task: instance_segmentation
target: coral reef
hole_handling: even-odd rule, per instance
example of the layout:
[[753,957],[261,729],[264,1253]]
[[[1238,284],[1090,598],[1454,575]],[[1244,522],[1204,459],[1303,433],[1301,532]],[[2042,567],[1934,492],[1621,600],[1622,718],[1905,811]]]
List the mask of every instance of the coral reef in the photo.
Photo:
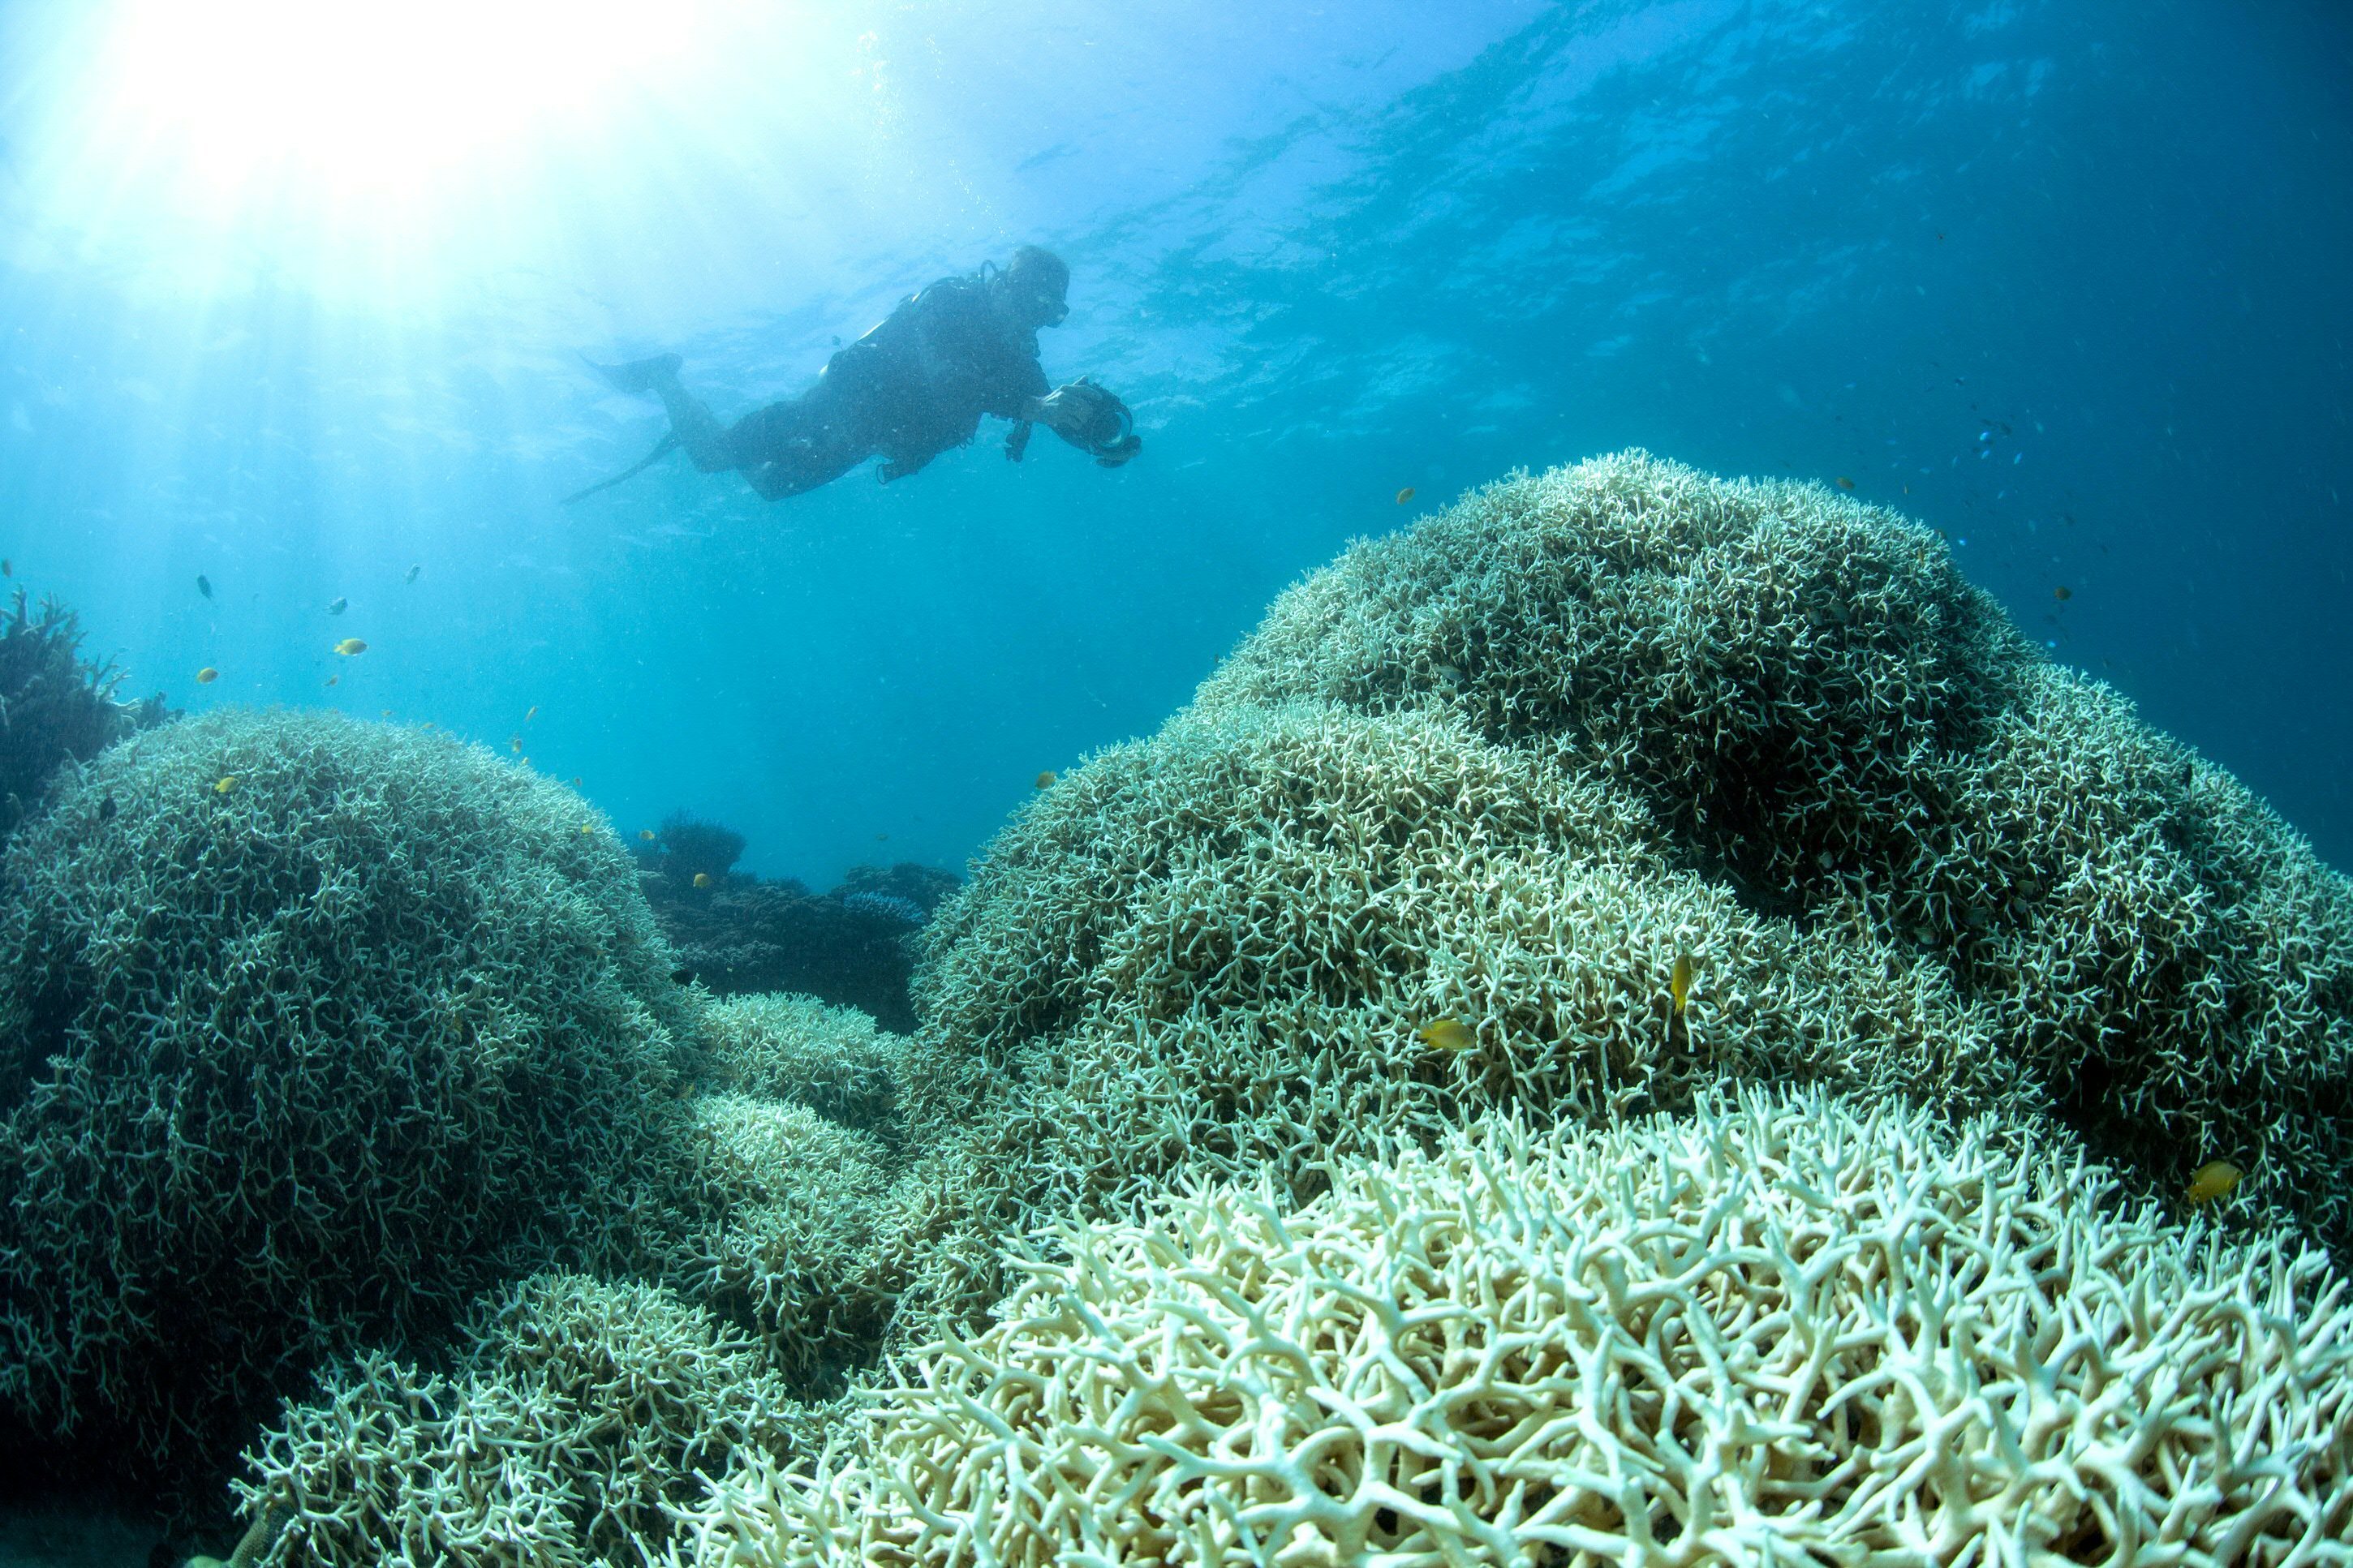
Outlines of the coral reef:
[[793,992],[861,1009],[894,1032],[910,1032],[915,1025],[907,988],[914,960],[909,942],[958,881],[951,874],[907,862],[887,868],[855,867],[831,893],[818,896],[796,879],[764,879],[733,871],[716,877],[702,889],[673,874],[668,855],[648,857],[643,889],[666,935],[697,980],[721,995]]
[[829,1005],[812,996],[761,994],[721,999],[711,1005],[703,1018],[712,1075],[726,1087],[755,1097],[797,1102],[830,1120],[894,1143],[896,1099],[904,1047],[902,1040],[879,1030],[872,1016],[856,1008]]
[[2353,1563],[2353,1305],[2323,1256],[2274,1236],[2242,1244],[2119,1206],[2114,1182],[2061,1131],[1980,1120],[1948,1136],[1925,1113],[1755,1093],[1590,1135],[1485,1121],[1394,1164],[1341,1163],[1327,1194],[1293,1213],[1266,1187],[1223,1185],[1177,1194],[1143,1223],[1062,1228],[1060,1261],[1018,1257],[1020,1283],[984,1335],[928,1346],[810,1477],[754,1455],[699,1510],[695,1562],[720,1565],[1471,1563]]
[[251,1419],[325,1354],[434,1341],[468,1300],[498,1281],[540,1267],[644,1268],[670,1260],[699,1189],[688,1110],[677,1098],[695,1006],[637,892],[630,861],[604,824],[572,793],[442,737],[320,715],[227,711],[156,730],[109,749],[12,843],[0,879],[0,1411],[26,1430],[69,1435],[123,1471],[170,1470],[236,1451]]
[[106,746],[164,717],[161,696],[136,705],[114,700],[123,675],[111,665],[89,663],[79,657],[81,634],[76,616],[51,598],[32,611],[25,589],[18,587],[0,620],[0,843],[39,807],[53,774],[67,762],[87,762]]
[[757,1456],[779,1463],[800,1452],[816,1428],[812,1415],[791,1399],[755,1343],[664,1290],[555,1274],[521,1281],[467,1327],[467,1349],[448,1374],[372,1352],[334,1371],[313,1399],[291,1405],[247,1458],[254,1478],[237,1484],[248,1514],[280,1524],[263,1563],[449,1566],[529,1563],[554,1568],[659,1562],[675,1533],[675,1513],[702,1491],[702,1476]]
[[[1470,1115],[1514,1106],[1546,1120],[1676,1109],[1725,1076],[1926,1098],[1959,1110],[2056,1108],[2142,1178],[2173,1184],[2217,1156],[2250,1170],[2250,1194],[2291,1205],[2340,1247],[2353,1234],[2353,891],[2233,781],[2138,725],[2112,693],[2044,662],[1958,574],[1931,531],[1814,486],[1723,482],[1635,452],[1494,486],[1401,534],[1357,545],[1294,588],[1157,736],[1102,752],[1027,805],[927,931],[902,1110],[917,1161],[894,1191],[877,1250],[878,1290],[967,1320],[1002,1288],[988,1241],[1061,1215],[1119,1215],[1174,1176],[1271,1169],[1293,1199],[1313,1195],[1329,1155],[1430,1141]],[[1434,1047],[1421,1031],[1452,1019],[1471,1048]],[[1670,986],[1678,955],[1695,961],[1687,1007]]]

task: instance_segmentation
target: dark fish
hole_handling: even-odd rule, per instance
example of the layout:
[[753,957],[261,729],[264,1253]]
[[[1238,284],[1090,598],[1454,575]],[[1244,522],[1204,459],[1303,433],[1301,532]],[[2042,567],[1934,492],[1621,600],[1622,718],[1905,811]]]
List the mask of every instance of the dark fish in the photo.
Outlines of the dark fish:
[[421,563],[411,565],[405,576],[405,582],[413,584],[417,579],[421,572]]
[[1846,491],[1852,491],[1854,488],[1854,481],[1849,477],[1841,475],[1836,477],[1835,483],[1840,489]]
[[212,585],[206,576],[200,574],[195,579],[196,586],[201,595],[208,600],[214,596]]
[[2059,585],[2053,588],[2053,595],[2055,599],[2063,603],[2073,598],[2072,589],[2064,585]]
[[683,985],[691,983],[694,977],[694,972],[689,967],[681,967],[671,971],[670,977],[673,983]]
[[98,817],[102,822],[111,821],[117,814],[119,809],[116,799],[109,793],[101,800],[98,808]]
[[332,616],[340,616],[346,610],[348,604],[347,597],[338,596],[327,605],[327,613]]
[[0,558],[0,577],[13,577],[13,565],[10,560],[4,558]]
[[1402,487],[1397,493],[1395,498],[1397,505],[1404,505],[1409,503],[1414,499],[1416,492],[1415,488],[1411,486]]

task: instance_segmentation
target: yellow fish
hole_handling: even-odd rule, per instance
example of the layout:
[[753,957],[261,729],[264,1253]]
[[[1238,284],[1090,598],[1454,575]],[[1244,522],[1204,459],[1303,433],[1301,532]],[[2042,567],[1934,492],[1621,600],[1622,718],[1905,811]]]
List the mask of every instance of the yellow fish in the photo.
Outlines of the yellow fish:
[[219,673],[216,668],[207,666],[199,669],[196,673],[195,679],[199,685],[208,685],[218,679]]
[[1415,487],[1408,486],[1400,489],[1396,495],[1396,504],[1402,505],[1409,504],[1414,498],[1416,493]]
[[1476,1043],[1476,1036],[1469,1026],[1454,1017],[1444,1017],[1426,1026],[1417,1032],[1417,1038],[1431,1049],[1451,1052],[1459,1052],[1472,1048]]
[[524,721],[528,722],[534,719],[539,709],[537,705],[532,705],[527,710]]
[[235,775],[223,775],[213,787],[216,794],[225,795],[234,790],[237,782]]
[[1674,962],[1670,975],[1670,989],[1672,1011],[1678,1017],[1684,1013],[1695,971],[1694,961],[1689,953],[1679,953]]
[[581,834],[585,836],[593,835],[594,831],[594,823],[583,823],[580,828]]
[[510,748],[512,752],[518,753],[522,752],[522,742],[520,734],[511,736]]
[[347,637],[333,645],[331,651],[342,656],[353,656],[365,652],[368,644],[357,637]]
[[657,833],[650,829],[641,829],[638,836],[641,840],[649,843],[655,842],[658,837]]
[[1041,791],[1051,788],[1057,782],[1059,776],[1051,769],[1039,773],[1033,782],[1036,788]]
[[1855,488],[1854,482],[1851,478],[1842,475],[1836,477],[1835,483],[1840,489],[1846,491],[1852,491]]
[[2232,1193],[2242,1179],[2243,1173],[2236,1166],[2225,1161],[2214,1161],[2200,1167],[2192,1175],[2185,1194],[2188,1202],[2194,1206],[2200,1206],[2226,1196]]
[[706,889],[712,885],[712,878],[708,872],[697,872],[692,879],[692,886],[697,889]]

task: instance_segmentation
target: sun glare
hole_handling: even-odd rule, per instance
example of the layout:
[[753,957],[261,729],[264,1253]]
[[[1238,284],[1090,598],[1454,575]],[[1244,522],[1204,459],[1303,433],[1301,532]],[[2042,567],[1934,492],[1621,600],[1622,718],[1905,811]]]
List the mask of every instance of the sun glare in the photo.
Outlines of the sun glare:
[[295,186],[364,198],[409,195],[482,160],[499,162],[585,121],[606,94],[628,89],[634,73],[659,64],[686,9],[595,0],[402,0],[389,5],[332,0],[233,0],[196,6],[181,0],[130,0],[116,16],[98,67],[100,129],[125,151],[173,163],[195,194],[214,201],[280,200]]

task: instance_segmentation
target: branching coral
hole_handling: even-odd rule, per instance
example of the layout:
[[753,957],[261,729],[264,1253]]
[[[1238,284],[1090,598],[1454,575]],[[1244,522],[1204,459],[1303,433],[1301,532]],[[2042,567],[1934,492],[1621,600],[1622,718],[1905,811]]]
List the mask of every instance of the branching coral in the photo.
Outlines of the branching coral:
[[879,1342],[889,1303],[871,1292],[865,1260],[887,1175],[888,1152],[877,1139],[828,1122],[806,1106],[729,1093],[695,1100],[696,1123],[717,1197],[709,1224],[688,1244],[686,1260],[673,1271],[695,1297],[753,1329],[797,1392],[829,1390]]
[[830,1120],[891,1140],[895,1138],[895,1105],[904,1048],[901,1039],[878,1030],[872,1017],[856,1008],[829,1006],[815,997],[786,994],[757,994],[721,999],[711,1005],[703,1020],[713,1074],[726,1086],[754,1096],[797,1102]]
[[18,587],[0,620],[0,842],[38,806],[53,775],[64,762],[87,762],[106,746],[163,716],[160,698],[135,706],[113,699],[123,677],[113,666],[86,662],[79,657],[80,635],[77,616],[52,599],[31,610],[25,589]]
[[280,1521],[266,1563],[353,1565],[531,1564],[551,1568],[656,1562],[674,1533],[673,1513],[702,1491],[702,1477],[751,1458],[788,1459],[815,1430],[814,1416],[789,1398],[756,1344],[663,1290],[558,1275],[523,1280],[469,1328],[470,1347],[449,1376],[372,1352],[332,1373],[314,1400],[292,1405],[248,1459],[255,1478],[237,1487],[248,1512]]
[[133,1471],[233,1451],[248,1419],[323,1353],[434,1335],[466,1300],[501,1279],[554,1263],[641,1268],[675,1242],[695,1167],[673,1064],[693,1026],[690,1006],[611,832],[571,793],[443,738],[323,716],[227,712],[158,730],[112,748],[10,846],[0,898],[0,1407],[26,1426],[103,1445]]
[[986,1334],[928,1347],[812,1478],[754,1458],[700,1510],[698,1562],[708,1564],[1407,1563],[2348,1563],[2353,1551],[2353,1304],[2323,1257],[2276,1237],[2240,1244],[2117,1206],[2113,1182],[2060,1131],[1981,1120],[1949,1136],[1924,1114],[1756,1093],[1601,1133],[1535,1135],[1501,1120],[1474,1125],[1395,1165],[1341,1162],[1330,1193],[1293,1213],[1269,1190],[1221,1185],[1174,1196],[1148,1222],[1063,1228],[1060,1261],[1018,1260],[1022,1280]]

